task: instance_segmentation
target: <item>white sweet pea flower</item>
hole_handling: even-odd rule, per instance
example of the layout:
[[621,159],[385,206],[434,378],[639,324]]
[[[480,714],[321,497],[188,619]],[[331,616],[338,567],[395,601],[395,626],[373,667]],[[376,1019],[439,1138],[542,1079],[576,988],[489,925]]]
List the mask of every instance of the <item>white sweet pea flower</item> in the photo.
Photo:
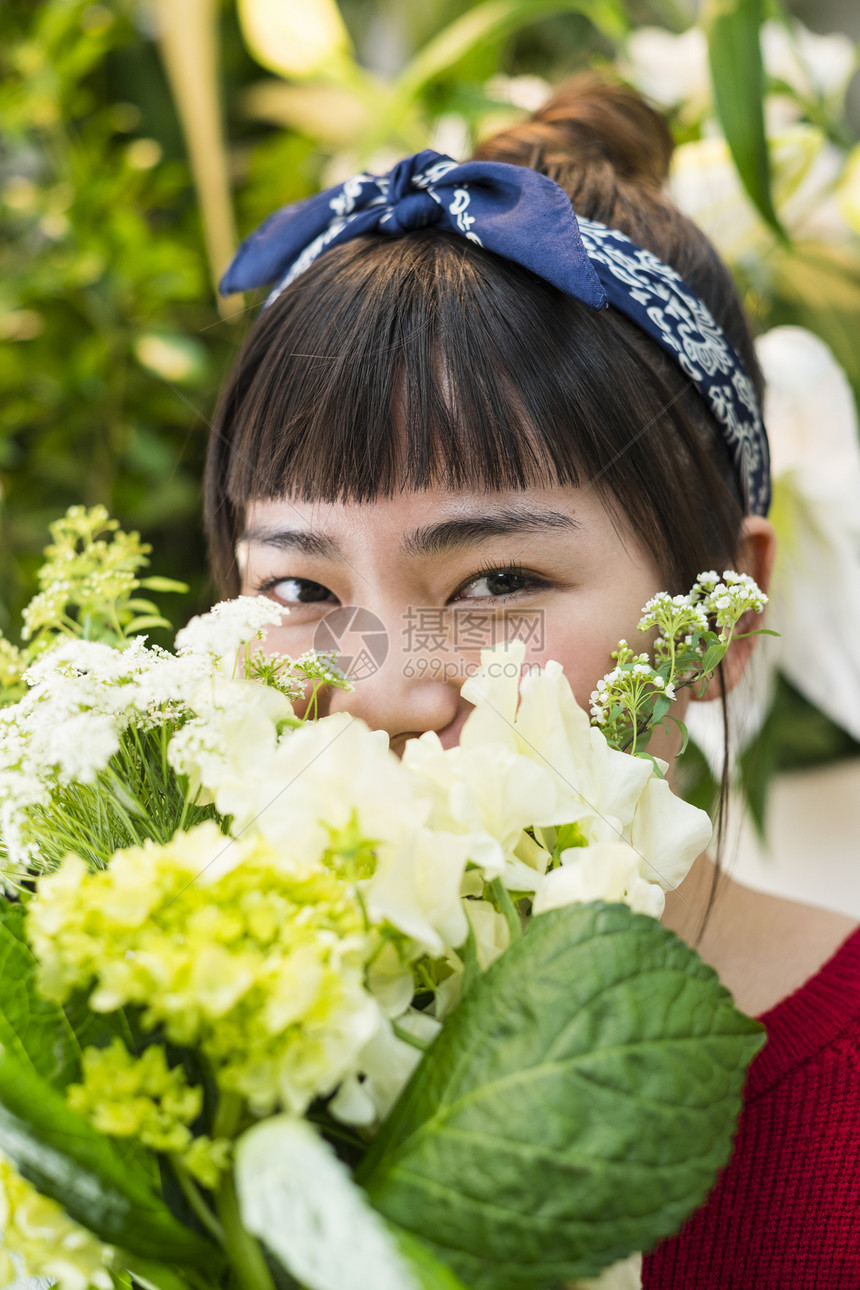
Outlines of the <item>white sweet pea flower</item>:
[[447,947],[462,943],[467,931],[460,900],[460,886],[467,862],[467,839],[458,833],[423,826],[431,807],[417,780],[390,750],[386,734],[345,713],[337,713],[276,736],[280,696],[266,687],[222,681],[220,687],[236,686],[237,696],[177,732],[169,753],[176,768],[197,775],[221,813],[232,815],[232,832],[237,836],[251,826],[293,863],[314,865],[339,834],[373,841],[375,860],[372,873],[356,871],[372,918],[387,921],[416,942],[416,951],[441,955]]
[[[770,705],[775,670],[780,669],[794,686],[832,719],[860,740],[860,664],[857,647],[860,619],[860,453],[856,406],[847,378],[825,343],[804,328],[787,326],[771,329],[755,343],[767,384],[764,411],[771,447],[774,498],[770,516],[777,533],[777,553],[765,626],[781,633],[778,638],[763,637],[757,644],[750,671],[752,680],[730,697],[730,724],[736,749],[758,732]],[[687,720],[691,733],[713,764],[722,765],[722,725],[717,703],[691,704]]]
[[[630,824],[641,792],[654,773],[652,762],[610,748],[602,732],[591,725],[584,710],[578,705],[560,663],[550,660],[542,671],[530,673],[522,679],[521,704],[516,717],[515,728],[522,751],[550,769],[564,798],[561,813],[567,823],[576,822],[591,836],[610,841]],[[539,825],[560,821],[554,821],[534,820]]]
[[423,828],[412,831],[394,846],[379,845],[376,871],[363,887],[368,909],[375,921],[386,920],[415,941],[422,951],[437,958],[449,947],[460,945],[466,937],[467,929],[460,893],[460,887],[468,856],[468,838],[450,833]]
[[389,747],[385,731],[371,731],[363,721],[346,713],[336,713],[284,733],[255,786],[248,784],[248,810],[255,809],[256,829],[273,844],[297,855],[319,855],[329,843],[332,830],[343,830],[354,821],[362,837],[390,839],[411,834],[426,818],[428,806],[416,797],[414,785]]
[[652,775],[639,797],[631,824],[624,834],[640,861],[640,871],[649,884],[657,883],[664,891],[675,889],[685,877],[693,862],[709,845],[713,832],[711,820],[707,814],[674,794],[666,780]]
[[[328,1107],[335,1117],[345,1123],[368,1127],[378,1124],[389,1112],[413,1073],[422,1056],[421,1049],[396,1035],[392,1023],[386,1019],[357,1055],[356,1066],[362,1077],[353,1076],[343,1082]],[[441,1022],[414,1009],[410,1009],[397,1020],[398,1029],[410,1034],[424,1044],[430,1044],[441,1028]]]
[[476,955],[479,967],[484,971],[505,952],[510,944],[510,929],[504,916],[495,909],[491,902],[482,900],[470,900],[465,902],[466,912],[474,934]]
[[640,856],[628,843],[617,841],[572,848],[562,852],[561,864],[545,876],[533,902],[533,913],[538,914],[554,908],[597,900],[622,901],[635,910],[659,919],[664,907],[664,894],[658,883],[645,881],[640,872]]
[[[526,891],[533,890],[539,874],[516,853],[524,829],[536,821],[563,822],[558,806],[559,794],[548,771],[499,741],[469,745],[477,729],[496,728],[495,708],[481,705],[467,720],[463,732],[467,742],[446,751],[434,731],[407,742],[402,761],[433,800],[432,827],[465,835],[469,860],[480,867],[488,881],[500,876],[509,888]],[[501,723],[498,728],[512,738],[512,727]]]
[[[475,953],[478,965],[483,972],[510,947],[510,929],[506,919],[489,900],[469,899],[463,902],[474,939]],[[465,966],[462,957],[452,949],[445,956],[445,962],[450,970],[450,975],[444,978],[437,987],[434,1003],[434,1016],[442,1021],[459,1002],[462,994]]]
[[[709,817],[673,794],[651,761],[613,749],[577,703],[559,662],[551,661],[517,681],[526,650],[522,642],[508,642],[494,650],[483,651],[481,669],[463,686],[463,695],[476,706],[464,725],[460,749],[436,752],[443,769],[465,764],[485,747],[496,749],[502,740],[525,763],[531,762],[556,787],[555,801],[547,790],[537,797],[525,778],[510,785],[512,801],[525,785],[519,845],[513,851],[520,868],[529,868],[531,881],[518,887],[507,867],[501,877],[513,889],[543,892],[547,881],[560,882],[551,875],[542,881],[549,852],[539,861],[540,848],[521,831],[530,823],[543,841],[544,831],[561,824],[576,824],[587,844],[575,858],[595,847],[621,845],[626,857],[634,856],[639,880],[649,888],[657,884],[667,890],[677,885],[711,837]],[[635,886],[637,908],[662,906],[662,895],[651,895]],[[497,833],[504,813],[497,807],[494,820]],[[632,878],[622,889],[630,894]],[[506,842],[511,846],[513,826]]]
[[801,327],[778,327],[762,336],[756,346],[767,384],[764,414],[770,435],[774,478],[774,499],[771,517],[777,531],[778,543],[768,622],[780,635],[771,654],[793,685],[856,738],[860,738],[860,663],[856,647],[860,626],[860,450],[856,404],[847,378],[825,343]]

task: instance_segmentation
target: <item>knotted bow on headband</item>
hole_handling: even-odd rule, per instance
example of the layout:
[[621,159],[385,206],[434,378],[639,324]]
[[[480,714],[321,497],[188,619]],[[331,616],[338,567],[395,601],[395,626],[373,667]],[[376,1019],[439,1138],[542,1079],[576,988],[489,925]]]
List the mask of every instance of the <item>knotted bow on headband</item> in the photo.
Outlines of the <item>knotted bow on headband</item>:
[[503,163],[474,161],[461,164],[429,149],[399,161],[387,176],[361,174],[304,201],[278,210],[243,242],[219,285],[223,295],[276,282],[265,304],[269,304],[325,250],[369,232],[399,236],[429,225],[458,235],[519,264],[596,311],[610,305],[626,315],[673,357],[708,402],[729,447],[746,506],[751,513],[767,513],[770,497],[769,448],[755,392],[741,360],[706,306],[673,269],[618,231],[596,222],[575,217],[569,196],[551,179],[525,167]]

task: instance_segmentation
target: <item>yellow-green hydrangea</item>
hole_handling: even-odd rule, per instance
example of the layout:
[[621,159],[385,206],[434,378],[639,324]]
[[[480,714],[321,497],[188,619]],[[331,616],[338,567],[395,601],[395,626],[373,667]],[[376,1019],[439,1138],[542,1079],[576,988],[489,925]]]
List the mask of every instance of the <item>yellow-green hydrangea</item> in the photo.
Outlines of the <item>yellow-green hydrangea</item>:
[[259,837],[231,841],[210,821],[161,845],[151,843],[116,853],[106,870],[91,873],[81,859],[70,855],[54,873],[43,877],[28,910],[27,932],[40,965],[39,986],[44,995],[62,1003],[75,989],[90,989],[90,1007],[107,1013],[130,1004],[141,1006],[144,1029],[162,1028],[169,1041],[203,1051],[221,1087],[241,1094],[256,1114],[267,1114],[279,1105],[301,1114],[314,1097],[331,1093],[354,1066],[359,1051],[379,1026],[379,1008],[364,986],[365,967],[378,945],[353,884],[323,865],[305,866],[285,859]]
[[83,1052],[82,1082],[70,1085],[65,1093],[72,1109],[85,1116],[96,1129],[110,1136],[135,1138],[154,1151],[178,1155],[192,1174],[207,1187],[214,1188],[229,1160],[230,1143],[223,1141],[213,1141],[206,1135],[193,1136],[190,1126],[200,1114],[203,1102],[202,1088],[189,1084],[183,1068],[169,1066],[164,1049],[159,1045],[149,1046],[138,1059],[130,1054],[121,1039],[115,1038],[107,1048],[90,1047]]
[[0,1154],[0,1282],[5,1287],[21,1276],[43,1276],[56,1283],[58,1290],[112,1290],[113,1280],[108,1270],[114,1257],[112,1248],[103,1244],[86,1229],[69,1218],[58,1203],[40,1193],[18,1173],[12,1162]]

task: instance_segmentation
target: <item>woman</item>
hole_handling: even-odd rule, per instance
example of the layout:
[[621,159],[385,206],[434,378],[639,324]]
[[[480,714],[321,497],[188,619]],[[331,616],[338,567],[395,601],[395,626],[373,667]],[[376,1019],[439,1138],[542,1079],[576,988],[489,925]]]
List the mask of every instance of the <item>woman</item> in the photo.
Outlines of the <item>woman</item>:
[[[431,153],[405,160],[385,179],[366,175],[269,220],[241,249],[223,285],[229,291],[276,282],[227,384],[212,437],[207,475],[208,523],[214,566],[225,594],[264,593],[291,610],[270,644],[292,655],[313,646],[319,622],[336,607],[362,607],[386,644],[352,692],[332,692],[327,711],[347,710],[388,733],[394,750],[427,729],[453,746],[469,710],[459,691],[484,645],[516,633],[527,642],[526,664],[559,659],[581,704],[611,665],[609,653],[620,638],[632,638],[642,605],[661,588],[684,593],[703,569],[734,566],[766,585],[774,553],[768,519],[767,447],[758,412],[761,384],[751,339],[729,275],[705,237],[675,209],[664,190],[672,144],[664,122],[633,92],[586,78],[560,91],[530,120],[483,144],[475,159],[500,165],[460,167]],[[742,889],[702,856],[667,905],[666,921],[700,948],[746,1011],[767,1014],[772,1041],[756,1063],[734,1157],[702,1212],[645,1262],[644,1286],[830,1286],[860,1284],[860,1097],[849,1077],[860,1061],[860,938],[851,919]],[[736,641],[722,669],[725,690],[741,677],[753,646]],[[650,748],[670,760],[678,746],[664,734]]]

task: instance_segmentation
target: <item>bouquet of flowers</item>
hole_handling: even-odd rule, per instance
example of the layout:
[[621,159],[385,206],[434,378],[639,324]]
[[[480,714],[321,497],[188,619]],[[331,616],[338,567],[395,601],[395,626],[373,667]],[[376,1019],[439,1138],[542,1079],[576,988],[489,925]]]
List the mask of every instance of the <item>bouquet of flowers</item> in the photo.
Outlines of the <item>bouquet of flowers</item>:
[[264,631],[283,611],[264,597],[225,602],[179,631],[174,653],[148,643],[142,632],[165,623],[146,594],[176,585],[140,575],[148,550],[100,510],[74,509],[56,525],[19,648],[0,638],[0,980],[0,1259],[5,1277],[45,1275],[65,1290],[217,1290],[366,1290],[548,1290],[614,1269],[636,1285],[635,1254],[674,1230],[702,1200],[728,1154],[746,1066],[762,1042],[760,1026],[738,1012],[711,969],[658,921],[665,897],[710,839],[708,816],[674,796],[646,743],[681,686],[706,684],[745,613],[765,600],[744,575],[705,573],[688,596],[657,596],[639,624],[655,643],[650,654],[621,643],[585,714],[556,663],[521,676],[524,646],[511,642],[488,651],[462,691],[473,705],[458,748],[444,749],[434,732],[410,741],[398,760],[384,735],[344,712],[316,718],[318,688],[350,684],[327,655],[292,659],[259,651]]

